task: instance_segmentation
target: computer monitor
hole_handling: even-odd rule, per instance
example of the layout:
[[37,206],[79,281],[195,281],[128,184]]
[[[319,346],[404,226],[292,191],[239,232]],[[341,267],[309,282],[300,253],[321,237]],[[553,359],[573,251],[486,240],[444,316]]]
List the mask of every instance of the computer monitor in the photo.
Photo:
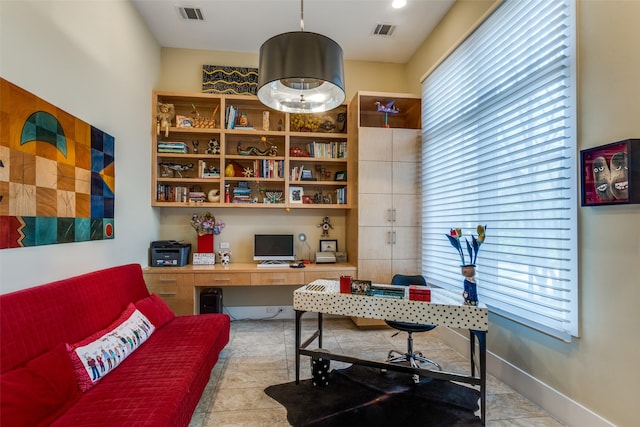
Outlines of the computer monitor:
[[253,261],[295,261],[294,240],[294,234],[254,234],[254,244]]

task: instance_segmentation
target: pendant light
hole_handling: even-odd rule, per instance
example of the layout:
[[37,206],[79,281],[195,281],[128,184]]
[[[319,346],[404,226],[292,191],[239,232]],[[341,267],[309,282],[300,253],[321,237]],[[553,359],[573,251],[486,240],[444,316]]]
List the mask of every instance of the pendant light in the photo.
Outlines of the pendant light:
[[275,110],[293,113],[310,113],[327,111],[337,107],[345,101],[343,54],[342,48],[333,40],[320,34],[304,31],[303,0],[301,0],[301,30],[277,35],[264,42],[259,52],[258,98],[263,104]]

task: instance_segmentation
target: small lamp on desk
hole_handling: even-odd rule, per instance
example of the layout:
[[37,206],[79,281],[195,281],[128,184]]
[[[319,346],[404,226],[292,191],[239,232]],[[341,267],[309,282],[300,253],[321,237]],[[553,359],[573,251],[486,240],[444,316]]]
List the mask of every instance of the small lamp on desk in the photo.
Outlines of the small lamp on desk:
[[305,264],[311,264],[311,252],[310,245],[308,244],[306,235],[303,233],[299,233],[298,236],[298,240],[304,243],[307,247],[308,251],[308,255],[307,259],[302,261]]

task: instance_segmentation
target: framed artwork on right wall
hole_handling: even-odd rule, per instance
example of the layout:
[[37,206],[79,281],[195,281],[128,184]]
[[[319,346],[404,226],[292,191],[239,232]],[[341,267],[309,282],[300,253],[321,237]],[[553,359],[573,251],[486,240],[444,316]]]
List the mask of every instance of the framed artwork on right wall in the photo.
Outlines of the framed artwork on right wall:
[[623,204],[640,204],[640,139],[629,139],[581,151],[581,165],[580,169],[581,181],[581,206],[589,206]]

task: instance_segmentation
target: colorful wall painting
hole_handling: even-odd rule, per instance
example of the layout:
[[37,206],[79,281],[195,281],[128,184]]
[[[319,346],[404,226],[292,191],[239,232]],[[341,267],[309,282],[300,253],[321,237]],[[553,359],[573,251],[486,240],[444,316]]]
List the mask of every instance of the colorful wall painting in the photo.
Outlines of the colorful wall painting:
[[107,239],[114,239],[115,141],[112,136],[92,126],[0,77],[0,249],[24,247]]

